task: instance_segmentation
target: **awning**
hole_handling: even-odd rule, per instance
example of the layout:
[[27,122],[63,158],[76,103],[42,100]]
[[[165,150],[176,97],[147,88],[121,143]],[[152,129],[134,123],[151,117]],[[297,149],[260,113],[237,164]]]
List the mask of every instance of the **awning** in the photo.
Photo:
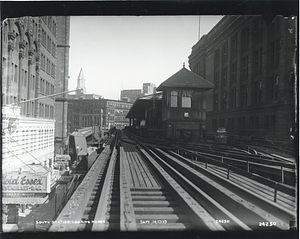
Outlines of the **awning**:
[[159,93],[150,95],[149,95],[136,99],[130,110],[126,116],[126,118],[136,118],[144,116],[145,109],[148,105],[149,106],[153,105],[153,101],[154,101],[156,105],[159,101],[160,105],[162,101],[162,92]]
[[26,197],[22,198],[8,198],[2,197],[2,204],[45,204],[49,197],[48,194],[46,197],[42,198],[37,197],[37,198]]

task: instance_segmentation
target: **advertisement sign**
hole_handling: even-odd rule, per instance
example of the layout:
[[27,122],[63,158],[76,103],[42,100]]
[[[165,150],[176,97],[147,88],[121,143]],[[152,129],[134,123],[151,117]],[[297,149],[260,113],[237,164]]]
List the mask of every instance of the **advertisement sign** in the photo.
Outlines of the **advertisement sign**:
[[56,155],[55,158],[55,162],[59,164],[68,164],[70,160],[70,156],[68,155]]
[[14,172],[9,172],[2,175],[2,187],[3,193],[50,193],[50,172],[43,173],[31,172],[30,171],[24,172],[12,171]]

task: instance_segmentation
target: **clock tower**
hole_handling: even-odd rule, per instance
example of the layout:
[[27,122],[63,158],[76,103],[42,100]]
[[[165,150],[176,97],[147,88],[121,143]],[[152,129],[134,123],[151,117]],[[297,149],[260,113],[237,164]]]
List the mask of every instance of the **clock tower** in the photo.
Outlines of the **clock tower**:
[[77,86],[76,90],[82,89],[82,91],[77,91],[76,93],[77,95],[86,94],[85,81],[85,76],[83,75],[83,71],[81,67],[81,69],[77,79]]

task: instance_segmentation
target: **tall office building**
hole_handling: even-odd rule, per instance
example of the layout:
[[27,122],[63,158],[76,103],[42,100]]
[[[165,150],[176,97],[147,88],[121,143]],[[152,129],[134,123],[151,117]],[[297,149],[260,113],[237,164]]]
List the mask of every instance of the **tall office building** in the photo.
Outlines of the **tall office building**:
[[[54,156],[55,108],[55,100],[51,95],[58,91],[63,90],[63,87],[56,89],[54,88],[66,83],[67,78],[62,76],[66,71],[56,67],[61,64],[60,58],[67,55],[58,50],[60,39],[68,34],[68,20],[64,17],[45,16],[41,17],[25,17],[6,19],[2,22],[2,116],[2,160],[3,178],[16,178],[14,182],[10,180],[4,180],[3,186],[3,204],[31,204],[42,203],[46,200],[57,177],[51,167]],[[41,178],[42,185],[29,189],[21,185],[17,178],[22,176],[29,178]],[[23,196],[19,196],[21,191]]]
[[261,16],[225,16],[219,22],[208,34],[203,36],[193,47],[189,60],[191,70],[195,73],[214,83],[215,88],[207,93],[207,129],[213,131],[220,127],[225,127],[229,133],[240,136],[266,138],[289,139],[290,135],[295,133],[295,95],[296,81],[295,74],[296,54],[297,21],[295,17],[287,17],[277,16],[270,22]]
[[143,93],[141,89],[130,89],[126,90],[122,90],[121,92],[120,99],[124,101],[131,102],[133,102],[138,98],[144,95],[143,94]]
[[149,95],[155,94],[156,93],[156,89],[155,84],[151,83],[143,83],[143,92],[144,96]]

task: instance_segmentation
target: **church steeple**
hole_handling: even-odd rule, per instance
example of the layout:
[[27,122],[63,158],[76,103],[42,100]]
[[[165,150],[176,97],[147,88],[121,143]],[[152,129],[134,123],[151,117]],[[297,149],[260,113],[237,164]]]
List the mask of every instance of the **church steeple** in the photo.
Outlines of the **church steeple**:
[[77,90],[82,89],[83,89],[82,94],[86,94],[85,81],[85,76],[84,76],[82,68],[81,69],[77,79],[77,88],[76,88]]

